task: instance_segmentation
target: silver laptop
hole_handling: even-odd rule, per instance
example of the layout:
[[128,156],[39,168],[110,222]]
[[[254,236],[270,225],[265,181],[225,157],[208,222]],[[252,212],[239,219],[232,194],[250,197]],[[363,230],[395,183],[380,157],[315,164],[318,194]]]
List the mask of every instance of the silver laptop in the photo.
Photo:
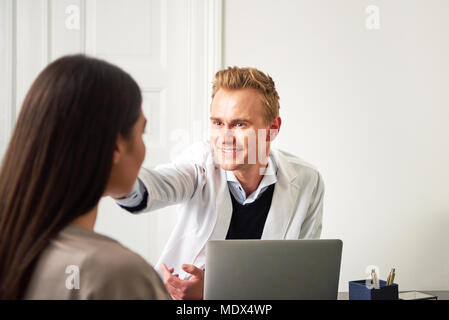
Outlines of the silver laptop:
[[270,299],[324,299],[333,300],[337,299],[342,249],[342,240],[215,240],[207,242],[206,255],[205,286],[204,298],[215,300],[242,300],[253,299],[257,300]]

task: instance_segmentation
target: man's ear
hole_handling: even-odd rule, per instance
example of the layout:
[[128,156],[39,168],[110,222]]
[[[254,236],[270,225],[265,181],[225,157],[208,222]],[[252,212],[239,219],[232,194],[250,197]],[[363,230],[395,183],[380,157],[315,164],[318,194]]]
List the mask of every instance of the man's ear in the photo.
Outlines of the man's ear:
[[271,125],[270,123],[269,131],[267,134],[267,141],[273,141],[277,136],[279,132],[282,122],[280,117],[278,115],[276,118],[272,120]]

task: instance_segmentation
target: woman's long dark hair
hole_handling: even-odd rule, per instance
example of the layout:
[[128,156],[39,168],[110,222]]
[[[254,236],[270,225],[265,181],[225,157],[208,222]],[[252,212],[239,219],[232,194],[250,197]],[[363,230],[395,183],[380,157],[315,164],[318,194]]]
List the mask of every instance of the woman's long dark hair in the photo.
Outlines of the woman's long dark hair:
[[117,67],[104,61],[82,55],[64,56],[48,65],[39,75],[32,85],[24,101],[0,171],[0,299],[18,299],[23,298],[36,261],[51,239],[63,228],[77,217],[84,214],[96,206],[104,192],[111,172],[113,155],[118,136],[131,137],[133,127],[139,117],[142,98],[139,87],[129,74]]

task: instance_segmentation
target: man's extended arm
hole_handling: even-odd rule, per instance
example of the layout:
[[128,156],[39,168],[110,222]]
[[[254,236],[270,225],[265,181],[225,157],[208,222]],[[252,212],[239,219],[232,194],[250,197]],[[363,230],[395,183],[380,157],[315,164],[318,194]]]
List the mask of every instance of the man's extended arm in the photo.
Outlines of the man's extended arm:
[[146,207],[147,203],[148,192],[145,186],[141,180],[138,177],[131,193],[125,197],[117,199],[115,199],[116,203],[123,208],[131,212],[139,211]]
[[181,203],[188,200],[192,197],[198,186],[205,183],[204,169],[200,165],[188,162],[175,162],[168,164],[159,166],[154,169],[141,168],[138,178],[134,185],[133,191],[128,196],[119,199],[115,199],[120,206],[133,213],[137,213],[159,209],[167,206]]
[[152,169],[141,168],[137,180],[134,185],[133,191],[127,196],[119,199],[115,198],[118,205],[133,213],[137,213],[159,209],[167,206],[181,203],[191,199],[198,188],[202,188],[206,182],[205,162],[209,155],[210,151],[210,147],[209,142],[200,142],[192,145],[187,148],[171,163],[160,165]]

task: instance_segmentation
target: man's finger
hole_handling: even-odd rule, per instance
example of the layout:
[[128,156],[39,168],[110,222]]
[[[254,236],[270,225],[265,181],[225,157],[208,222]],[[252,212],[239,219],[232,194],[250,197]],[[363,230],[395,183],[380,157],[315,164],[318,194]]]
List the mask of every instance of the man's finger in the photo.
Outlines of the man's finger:
[[195,276],[199,278],[202,278],[204,273],[205,272],[201,269],[196,267],[196,266],[189,264],[183,264],[182,267],[182,269],[186,272]]
[[[172,272],[174,271],[170,271],[164,263],[161,264],[161,269],[163,273],[164,281],[166,281],[172,276]],[[172,267],[171,269],[173,269]]]

